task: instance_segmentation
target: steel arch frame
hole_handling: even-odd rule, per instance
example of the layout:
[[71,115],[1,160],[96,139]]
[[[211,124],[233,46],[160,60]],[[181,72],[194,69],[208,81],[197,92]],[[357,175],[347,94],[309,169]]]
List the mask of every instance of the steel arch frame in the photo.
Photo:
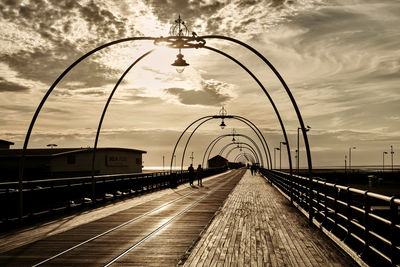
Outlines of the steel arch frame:
[[[148,40],[156,41],[164,38],[149,37],[143,36],[145,37],[133,37],[116,40],[102,45],[88,52],[79,58],[63,71],[47,91],[37,107],[30,123],[26,134],[20,159],[18,180],[19,188],[19,195],[20,209],[19,216],[21,220],[23,213],[23,183],[22,185],[26,151],[32,131],[38,116],[44,104],[54,89],[70,70],[71,70],[82,61],[96,52],[113,45],[129,41]],[[280,81],[285,90],[288,95],[297,115],[303,134],[304,142],[307,154],[307,159],[310,178],[310,184],[312,184],[312,175],[311,177],[312,167],[311,156],[309,144],[303,120],[300,111],[294,98],[289,88],[283,78],[273,65],[260,53],[252,47],[236,39],[224,36],[214,35],[206,35],[194,38],[197,40],[212,39],[220,39],[232,42],[240,45],[251,51],[261,59],[274,73]],[[291,167],[291,156],[289,142],[286,141],[287,150],[288,154],[289,164]],[[310,204],[310,221],[312,216],[311,202]],[[264,93],[268,96],[267,91],[263,89]],[[308,193],[311,194],[312,187]],[[191,47],[181,47],[184,48],[193,48]],[[290,173],[292,176],[292,167]],[[309,198],[310,202],[311,198]]]
[[216,138],[212,141],[210,143],[206,149],[203,156],[202,165],[204,166],[205,157],[207,153],[209,148],[211,147],[211,148],[208,154],[207,161],[208,162],[209,157],[210,159],[211,152],[213,149],[216,143],[223,139],[223,138],[231,136],[238,136],[243,137],[250,141],[257,149],[259,154],[261,155],[262,154],[258,146],[253,139],[252,140],[249,136],[242,134],[224,134],[226,135],[221,135]]
[[[219,154],[219,155],[223,155],[223,154],[228,147],[234,144],[235,145],[239,144],[240,145],[246,145],[246,147],[241,147],[244,148],[249,148],[252,152],[254,154],[255,158],[257,161],[257,162],[261,163],[261,162],[258,155],[257,154],[257,153],[252,146],[246,143],[242,142],[237,143],[232,142],[228,144],[222,148]],[[229,153],[228,152],[225,158],[227,159],[229,155]],[[238,146],[237,148],[239,148]],[[225,151],[222,151],[223,150]]]
[[238,154],[235,159],[234,162],[237,162],[238,159],[242,157],[245,157],[247,160],[252,162],[253,165],[255,162],[254,158],[251,159],[253,159],[252,161],[247,158],[247,156],[253,157],[251,156],[253,155],[243,152],[239,154]]
[[[268,156],[269,155],[270,157],[270,153],[268,145],[262,133],[254,123],[253,123],[249,120],[243,117],[235,115],[228,115],[224,116],[214,115],[209,115],[200,118],[191,123],[181,134],[176,143],[173,152],[171,156],[170,170],[172,171],[172,167],[174,155],[175,155],[176,149],[181,139],[186,132],[191,126],[205,118],[205,121],[199,123],[199,125],[193,130],[188,139],[185,145],[184,150],[182,155],[181,166],[181,170],[183,170],[183,164],[186,151],[188,145],[193,135],[200,126],[206,122],[212,119],[235,119],[241,121],[251,128],[254,132],[259,138],[263,146],[264,146],[264,142],[267,149],[268,153],[269,154],[265,156],[268,162]],[[264,149],[265,151],[265,146]]]

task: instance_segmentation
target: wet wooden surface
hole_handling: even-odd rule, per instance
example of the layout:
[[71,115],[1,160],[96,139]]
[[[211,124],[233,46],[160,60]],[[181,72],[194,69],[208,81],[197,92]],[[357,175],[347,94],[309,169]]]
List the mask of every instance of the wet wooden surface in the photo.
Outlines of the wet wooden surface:
[[[244,170],[237,170],[212,178],[208,178],[203,181],[204,187],[187,187],[162,196],[100,219],[76,227],[61,233],[55,234],[37,241],[0,253],[0,266],[30,266],[43,262],[40,266],[103,266],[134,245],[139,244],[115,261],[112,265],[135,266],[175,266],[198,238],[201,232],[208,224],[216,212],[243,175]],[[79,246],[57,257],[47,261],[49,258],[116,227],[119,228]],[[118,227],[129,221],[126,225]]]
[[248,171],[228,198],[198,242],[187,254],[188,258],[185,262],[180,262],[185,266],[357,266],[354,261],[337,247],[318,229],[309,227],[307,219],[296,209],[290,206],[289,201],[259,176],[251,176]]

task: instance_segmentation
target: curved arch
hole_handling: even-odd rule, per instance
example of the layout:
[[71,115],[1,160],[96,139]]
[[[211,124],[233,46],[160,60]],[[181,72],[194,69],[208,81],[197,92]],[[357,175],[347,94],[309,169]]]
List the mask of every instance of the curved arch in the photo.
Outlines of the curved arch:
[[[259,138],[261,143],[264,141],[266,142],[265,139],[260,137],[258,132],[251,127],[249,123],[246,122],[246,121],[239,118],[235,115],[227,115],[229,116],[225,116],[224,119],[236,119],[243,122],[251,128]],[[186,142],[182,157],[181,170],[183,170],[183,161],[187,147],[191,139],[191,138],[195,132],[204,122],[201,122],[193,131]],[[185,132],[189,127],[195,123],[194,121],[193,123],[189,125],[181,135],[176,144],[174,149],[174,153],[171,156],[171,165],[172,163],[175,151],[180,139]],[[202,118],[204,118],[217,119],[221,118],[221,116],[206,116]],[[197,121],[201,120],[202,119],[198,119]],[[172,164],[171,166],[171,171],[172,169]],[[208,121],[210,119],[206,120]]]
[[187,146],[191,138],[196,131],[200,126],[208,121],[213,119],[212,117],[207,119],[202,122],[197,126],[195,128],[190,135],[184,149],[182,156],[181,166],[181,170],[183,170],[183,166],[185,153],[187,148]]
[[[253,139],[246,135],[242,134],[227,134],[219,136],[212,141],[210,143],[206,149],[203,156],[202,165],[204,165],[205,158],[208,150],[211,146],[211,145],[215,146],[214,142],[216,143],[220,141],[222,139],[229,136],[238,136],[243,137],[250,141],[257,149],[259,154],[261,155],[261,152],[258,146]],[[207,161],[207,163],[211,153],[212,149],[211,148],[208,154]]]
[[[242,142],[236,143],[237,142],[233,143],[234,142],[230,143],[223,147],[220,152],[219,155],[222,155],[224,153],[225,149],[232,145],[232,144],[237,145],[246,145],[246,147],[241,147],[244,148],[249,148],[253,153],[255,157],[257,162],[261,163],[259,158],[256,152],[252,146],[246,143]],[[228,157],[228,153],[226,157],[227,159]]]
[[[253,155],[254,159],[257,159],[256,154],[254,154],[254,153],[250,148],[246,147],[241,147],[242,149],[246,149],[250,151]],[[226,157],[227,158],[228,158],[231,152],[237,149],[239,149],[239,147],[234,147],[228,151]],[[255,160],[255,162],[259,163],[259,161]]]
[[153,49],[152,49],[145,53],[137,59],[126,69],[117,82],[114,87],[108,98],[103,110],[102,113],[98,126],[97,130],[93,149],[92,160],[92,171],[91,169],[92,177],[92,196],[93,201],[96,201],[95,192],[95,186],[94,173],[96,153],[98,142],[99,137],[103,121],[109,105],[114,94],[118,88],[120,84],[129,71],[139,62],[145,57],[150,54],[155,50]]
[[24,168],[25,158],[26,151],[32,131],[38,116],[44,104],[54,89],[58,84],[65,76],[68,73],[77,65],[82,61],[88,57],[96,52],[101,50],[107,47],[117,44],[130,41],[145,40],[153,40],[158,39],[153,37],[147,37],[133,37],[116,40],[102,45],[88,52],[79,58],[75,61],[67,68],[61,73],[49,88],[37,107],[29,125],[25,138],[21,154],[19,168],[19,174],[18,178],[19,188],[19,217],[22,218],[23,212],[23,184],[22,186]]
[[[277,117],[281,127],[286,144],[287,144],[288,154],[290,173],[292,173],[292,164],[290,152],[289,143],[286,131],[284,125],[277,107],[276,107],[275,103],[270,95],[266,89],[257,77],[245,66],[239,61],[235,59],[235,58],[224,52],[215,48],[210,47],[208,46],[204,46],[205,49],[208,49],[215,52],[220,54],[228,58],[237,64],[249,74],[256,82],[264,92],[271,104]],[[270,153],[269,155],[270,159],[270,162],[272,162]]]
[[[255,161],[251,154],[250,154],[243,152],[239,154],[238,154],[235,159],[234,162],[237,162],[237,159],[241,157],[245,157],[247,161],[253,162],[251,163],[254,164],[255,162]],[[250,160],[246,157],[249,157],[253,160]]]
[[[259,57],[274,73],[277,77],[281,83],[290,99],[292,104],[294,108],[300,124],[303,134],[304,143],[306,148],[307,154],[308,167],[310,176],[310,184],[312,184],[312,177],[311,175],[312,171],[312,167],[311,154],[307,135],[302,117],[300,111],[294,98],[289,88],[283,78],[274,66],[260,53],[252,47],[236,39],[224,36],[214,35],[206,35],[199,38],[208,39],[220,39],[229,41],[240,45],[246,48],[251,51]],[[291,164],[291,158],[289,144],[287,141],[287,145],[288,155],[290,166]]]

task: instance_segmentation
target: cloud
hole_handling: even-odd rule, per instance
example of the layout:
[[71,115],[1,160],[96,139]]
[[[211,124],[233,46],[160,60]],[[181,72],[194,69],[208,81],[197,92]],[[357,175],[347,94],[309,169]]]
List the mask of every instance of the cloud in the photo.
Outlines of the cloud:
[[0,92],[25,92],[29,90],[29,88],[25,86],[15,83],[7,81],[4,79],[0,77]]
[[222,82],[211,80],[203,81],[201,90],[188,90],[181,88],[169,88],[164,90],[168,93],[177,96],[179,101],[183,104],[188,105],[194,105],[217,106],[221,106],[233,98],[232,96],[224,92],[227,88],[231,87],[227,84]]

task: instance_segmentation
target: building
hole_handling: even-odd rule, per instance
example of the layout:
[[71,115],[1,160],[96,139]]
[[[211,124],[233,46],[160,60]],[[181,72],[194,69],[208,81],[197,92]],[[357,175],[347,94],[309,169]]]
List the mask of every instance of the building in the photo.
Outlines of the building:
[[219,155],[217,155],[212,158],[208,160],[208,168],[215,168],[224,167],[228,167],[228,160],[225,158]]
[[0,139],[0,149],[10,149],[10,146],[13,145],[15,144],[12,142],[11,142],[4,140]]
[[[88,176],[92,174],[92,163],[93,149],[89,148],[48,148],[46,149],[27,149],[26,154],[24,168],[24,180],[43,179],[51,178],[68,177]],[[123,148],[99,148],[96,150],[95,171],[95,175],[134,173],[142,173],[142,155],[147,151]],[[23,149],[0,149],[0,181],[15,181],[18,177],[20,156]]]

